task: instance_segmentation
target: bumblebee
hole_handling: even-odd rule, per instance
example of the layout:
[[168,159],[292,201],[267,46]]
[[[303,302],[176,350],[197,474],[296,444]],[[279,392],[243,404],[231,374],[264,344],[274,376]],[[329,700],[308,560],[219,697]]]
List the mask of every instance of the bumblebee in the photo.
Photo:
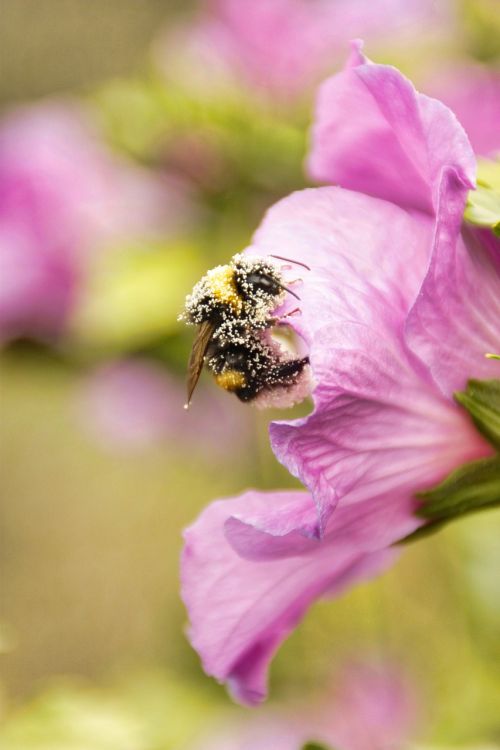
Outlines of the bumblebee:
[[234,392],[239,399],[246,402],[251,401],[264,391],[268,391],[293,385],[308,362],[308,358],[294,359],[286,358],[284,352],[271,338],[269,329],[281,322],[271,314],[284,300],[287,292],[298,298],[296,294],[285,286],[280,272],[274,263],[264,258],[249,258],[238,254],[226,265],[220,265],[209,271],[196,285],[186,299],[185,309],[180,318],[189,324],[198,326],[188,365],[186,408],[190,402],[204,364],[214,376],[217,384],[227,391]]

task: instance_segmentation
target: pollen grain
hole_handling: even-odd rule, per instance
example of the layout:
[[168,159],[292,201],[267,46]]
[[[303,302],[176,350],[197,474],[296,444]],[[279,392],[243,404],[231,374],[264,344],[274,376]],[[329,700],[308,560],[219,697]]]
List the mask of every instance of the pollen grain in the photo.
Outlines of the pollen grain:
[[229,304],[238,315],[241,312],[243,303],[236,286],[234,270],[230,265],[218,266],[207,273],[207,283],[214,298],[223,304]]
[[217,385],[227,391],[234,391],[246,387],[246,380],[244,374],[236,370],[228,370],[215,376],[215,378]]

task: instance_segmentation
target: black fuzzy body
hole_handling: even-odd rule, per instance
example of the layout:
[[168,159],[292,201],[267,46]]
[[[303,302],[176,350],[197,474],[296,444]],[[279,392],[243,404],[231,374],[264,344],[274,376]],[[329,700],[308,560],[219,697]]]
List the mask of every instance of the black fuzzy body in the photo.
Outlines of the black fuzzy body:
[[219,386],[234,393],[240,400],[246,402],[252,401],[263,392],[294,385],[308,361],[307,358],[293,359],[287,358],[279,346],[270,340],[269,329],[277,323],[272,313],[284,301],[286,292],[280,272],[274,264],[262,258],[249,258],[238,254],[225,266],[219,266],[208,272],[195,286],[192,293],[187,297],[185,311],[181,317],[189,324],[193,324],[209,332],[200,353],[194,348],[196,356],[190,360],[195,374],[188,382],[188,403],[203,363],[214,376]]

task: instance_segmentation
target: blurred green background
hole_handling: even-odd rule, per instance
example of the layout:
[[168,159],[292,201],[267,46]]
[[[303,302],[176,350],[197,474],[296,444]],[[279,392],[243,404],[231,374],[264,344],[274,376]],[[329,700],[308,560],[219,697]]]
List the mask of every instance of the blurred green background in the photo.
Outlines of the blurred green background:
[[[1,654],[0,745],[7,750],[185,749],[227,720],[258,721],[258,714],[232,706],[224,691],[205,676],[183,633],[186,616],[179,597],[178,566],[182,530],[212,499],[237,494],[250,485],[262,489],[296,486],[274,458],[267,441],[267,424],[276,414],[259,412],[218,391],[206,376],[190,411],[183,412],[183,376],[192,333],[177,321],[184,297],[205,270],[246,246],[266,207],[282,196],[307,184],[303,169],[314,86],[305,87],[294,100],[278,101],[245,83],[208,87],[181,73],[195,64],[173,32],[200,12],[200,4],[162,0],[5,0],[2,6],[0,102],[5,117],[55,100],[64,107],[84,107],[111,158],[161,183],[160,222],[98,239],[62,333],[41,336],[26,325],[5,337],[1,366]],[[338,601],[318,604],[280,651],[272,667],[271,707],[296,701],[315,702],[346,658],[367,654],[399,665],[414,685],[421,711],[414,739],[422,745],[500,747],[500,513],[472,518],[408,548],[398,564],[381,579],[350,592]],[[421,83],[451,66],[484,64],[497,73],[499,28],[498,2],[446,3],[454,22],[423,22],[410,39],[395,32],[366,37],[367,51],[381,62],[395,62]],[[139,389],[157,392],[158,400],[142,404]],[[327,69],[335,70],[345,55],[341,47]]]

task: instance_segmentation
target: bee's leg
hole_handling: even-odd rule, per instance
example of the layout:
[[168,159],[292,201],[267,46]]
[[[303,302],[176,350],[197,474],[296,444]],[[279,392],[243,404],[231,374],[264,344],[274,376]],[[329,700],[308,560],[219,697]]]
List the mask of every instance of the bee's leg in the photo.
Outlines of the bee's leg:
[[293,309],[293,310],[278,318],[278,317],[269,318],[267,322],[267,327],[272,327],[284,324],[283,321],[292,316],[301,313],[301,310],[298,308]]
[[309,362],[309,357],[303,357],[305,358],[291,360],[280,363],[277,367],[277,377],[282,384],[288,384],[293,376],[298,375]]

